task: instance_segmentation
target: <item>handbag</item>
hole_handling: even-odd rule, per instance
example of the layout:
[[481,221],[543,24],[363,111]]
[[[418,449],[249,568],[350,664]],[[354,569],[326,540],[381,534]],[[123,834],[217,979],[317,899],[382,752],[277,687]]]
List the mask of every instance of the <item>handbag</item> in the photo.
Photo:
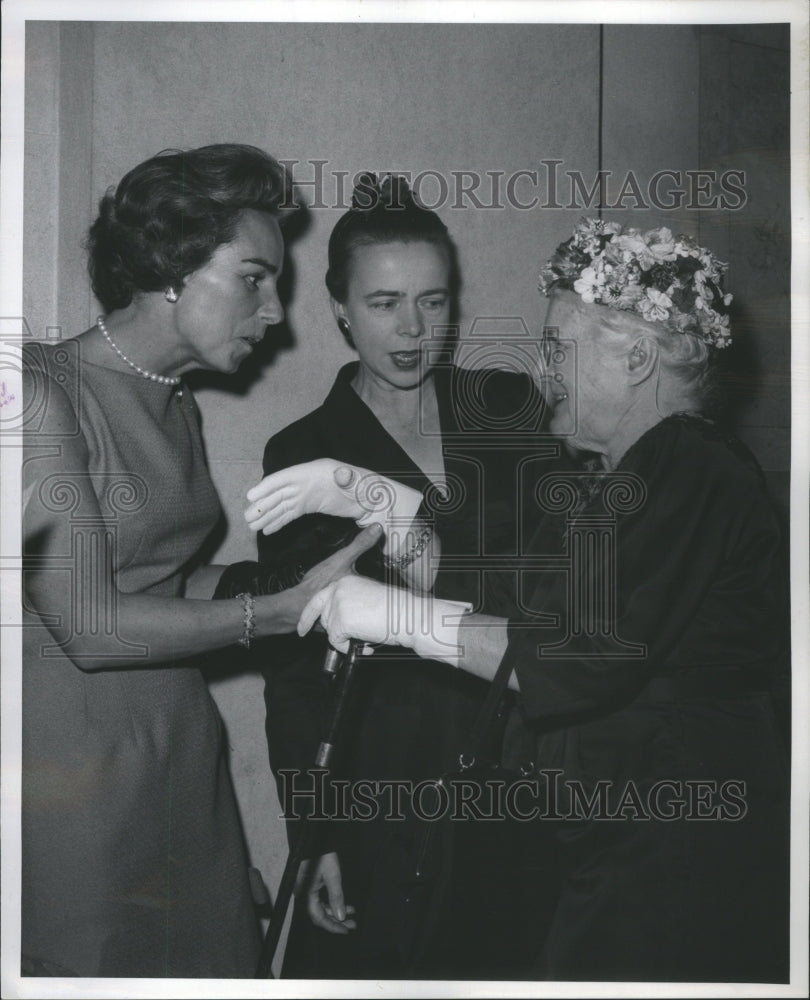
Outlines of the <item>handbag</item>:
[[510,793],[543,788],[532,779],[533,764],[516,769],[501,764],[504,728],[514,700],[506,689],[517,655],[512,644],[507,649],[471,731],[466,750],[459,755],[457,768],[437,781],[447,792],[441,796],[449,805],[439,820],[425,825],[419,858],[425,876],[434,873],[432,888],[419,932],[415,937],[412,964],[414,977],[437,979],[533,979],[532,969],[554,909],[557,887],[553,832],[541,822],[518,819]]

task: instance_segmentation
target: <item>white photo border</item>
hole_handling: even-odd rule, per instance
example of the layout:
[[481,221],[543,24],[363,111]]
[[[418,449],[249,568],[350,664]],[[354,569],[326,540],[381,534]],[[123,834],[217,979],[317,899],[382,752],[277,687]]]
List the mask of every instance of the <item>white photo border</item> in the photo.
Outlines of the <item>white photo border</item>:
[[[551,0],[431,0],[304,2],[300,0],[177,0],[172,5],[158,0],[4,0],[2,7],[2,159],[0,165],[0,337],[17,336],[14,317],[22,317],[24,84],[25,70],[25,23],[30,20],[82,21],[267,22],[486,22],[697,24],[791,23],[792,321],[791,583],[793,660],[793,703],[791,978],[789,986],[724,984],[599,983],[404,983],[397,981],[254,981],[118,979],[43,979],[19,977],[19,905],[21,629],[0,627],[2,663],[2,997],[225,997],[354,996],[665,997],[799,997],[808,995],[808,805],[810,801],[808,722],[810,715],[810,596],[808,588],[810,449],[810,298],[807,277],[810,272],[810,170],[808,56],[810,40],[805,0],[606,0],[571,0],[563,5]],[[3,517],[0,523],[1,617],[3,627],[19,619],[20,584],[10,553],[20,552],[20,450],[5,448],[0,449]]]

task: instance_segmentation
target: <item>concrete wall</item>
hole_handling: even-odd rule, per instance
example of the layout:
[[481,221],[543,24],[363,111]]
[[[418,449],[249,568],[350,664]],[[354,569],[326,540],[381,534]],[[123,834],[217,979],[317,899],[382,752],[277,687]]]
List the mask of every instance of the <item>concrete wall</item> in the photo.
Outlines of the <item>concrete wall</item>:
[[[601,44],[598,25],[452,25],[29,23],[27,34],[25,245],[25,311],[35,337],[58,325],[69,337],[93,323],[97,309],[88,291],[80,244],[102,192],[134,164],[165,147],[189,147],[222,140],[254,143],[283,159],[299,161],[296,179],[313,179],[312,160],[323,160],[325,202],[335,202],[335,172],[360,169],[434,171],[449,180],[459,171],[502,171],[501,185],[518,170],[537,170],[536,189],[525,176],[514,189],[523,202],[546,190],[548,158],[593,180],[600,164],[620,178],[631,168],[645,181],[659,169],[694,170],[709,153],[700,103],[701,67],[726,36],[711,39],[693,27],[607,26]],[[219,562],[252,557],[253,540],[241,523],[244,491],[260,476],[260,458],[266,437],[321,402],[340,364],[351,357],[331,318],[323,280],[328,235],[341,209],[312,206],[309,227],[291,250],[294,279],[286,326],[255,369],[232,380],[200,377],[198,391],[212,471],[230,522],[213,557]],[[535,289],[537,269],[582,213],[576,207],[475,209],[451,196],[439,209],[459,247],[463,279],[461,343],[472,329],[498,331],[493,317],[519,317],[536,332],[545,312]],[[264,746],[262,685],[256,676],[240,675],[213,684],[229,733],[231,764],[252,859],[274,891],[287,848]],[[786,412],[779,399],[757,395],[744,412],[761,462],[786,474],[789,452]],[[701,212],[659,213],[636,208],[633,221],[642,227],[665,223],[697,233],[711,227]],[[750,337],[787,358],[788,330],[783,309],[776,322],[752,325]],[[786,176],[784,170],[776,183],[756,180],[759,211],[767,213]],[[734,114],[746,115],[746,96],[737,89]],[[725,232],[739,221],[715,218],[710,225]],[[760,179],[769,164],[761,158],[749,165]],[[733,233],[719,250],[736,255]],[[736,165],[733,143],[722,161]],[[303,187],[306,200],[315,203],[315,189]],[[425,183],[428,199],[440,193]],[[752,318],[763,303],[751,302]]]

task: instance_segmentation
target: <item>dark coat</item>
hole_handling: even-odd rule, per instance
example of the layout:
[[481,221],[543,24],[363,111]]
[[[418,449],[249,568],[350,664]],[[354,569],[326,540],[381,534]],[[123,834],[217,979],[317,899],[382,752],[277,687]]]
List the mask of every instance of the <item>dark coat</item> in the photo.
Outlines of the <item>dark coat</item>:
[[742,445],[703,419],[679,414],[652,427],[624,456],[615,474],[631,486],[624,496],[608,494],[612,474],[594,481],[579,506],[546,520],[533,545],[542,554],[566,549],[579,529],[590,530],[618,504],[613,562],[590,560],[577,567],[575,591],[564,573],[537,573],[527,609],[547,616],[533,621],[526,612],[510,620],[510,649],[520,686],[519,707],[507,740],[514,760],[532,759],[538,771],[555,772],[556,802],[543,807],[544,823],[555,826],[563,891],[535,973],[539,979],[784,982],[787,975],[788,765],[784,735],[778,731],[772,695],[784,689],[789,648],[787,578],[782,530],[755,461]]
[[[514,559],[527,525],[535,519],[530,487],[540,468],[550,468],[560,449],[552,440],[539,438],[544,415],[543,401],[528,376],[497,370],[474,371],[440,366],[434,372],[450,498],[442,501],[425,475],[380,424],[350,385],[358,365],[344,366],[323,405],[270,439],[264,453],[264,473],[325,456],[374,470],[423,491],[442,542],[442,565],[434,588],[437,596],[471,601],[481,611],[488,573],[480,568],[482,557]],[[334,766],[334,774],[354,779],[435,778],[455,765],[488,687],[481,680],[443,664],[388,649],[385,662],[360,662],[349,734]],[[357,908],[358,930],[347,937],[334,937],[310,927],[307,916],[296,918],[288,944],[285,974],[310,978],[319,976],[406,977],[414,932],[407,900],[415,863],[416,836],[412,823],[380,822],[335,823],[324,833],[318,850],[339,849],[346,900]],[[268,744],[272,770],[310,768],[329,713],[328,680],[321,670],[327,646],[322,633],[283,637],[266,644],[265,663]],[[271,536],[259,536],[259,559],[270,568],[296,564],[306,569],[357,531],[352,521],[310,514]],[[359,571],[382,579],[379,551],[361,559]]]

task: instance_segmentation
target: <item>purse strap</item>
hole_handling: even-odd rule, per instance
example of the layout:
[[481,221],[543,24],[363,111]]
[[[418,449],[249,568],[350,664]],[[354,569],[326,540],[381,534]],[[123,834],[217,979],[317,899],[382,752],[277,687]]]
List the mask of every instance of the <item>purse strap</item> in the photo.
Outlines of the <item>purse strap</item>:
[[500,717],[509,680],[516,664],[517,656],[516,644],[509,642],[506,650],[489,687],[487,695],[470,732],[468,751],[460,754],[459,761],[462,771],[472,767],[485,752],[488,742],[491,738],[496,723]]

